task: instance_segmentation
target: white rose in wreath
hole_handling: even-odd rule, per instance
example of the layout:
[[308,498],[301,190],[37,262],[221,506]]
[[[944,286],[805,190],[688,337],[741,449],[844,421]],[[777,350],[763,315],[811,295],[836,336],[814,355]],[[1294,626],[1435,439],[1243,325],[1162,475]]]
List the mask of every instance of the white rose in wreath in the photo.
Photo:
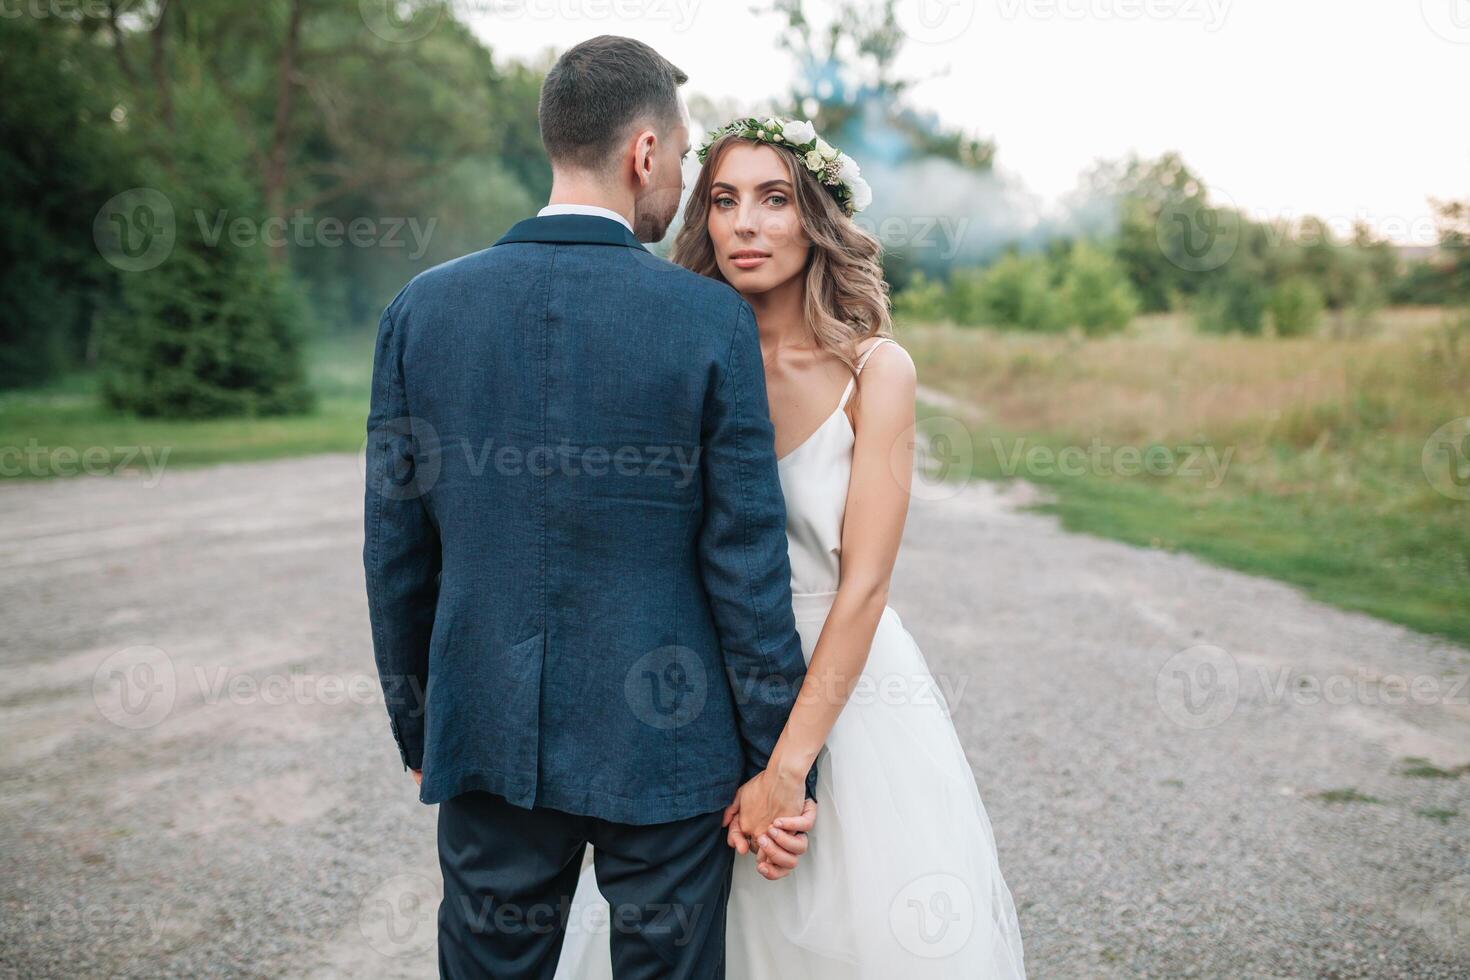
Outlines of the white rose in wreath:
[[860,211],[865,209],[871,204],[873,197],[872,191],[868,183],[862,177],[854,177],[847,180],[851,193],[851,201],[854,211]]
[[810,121],[793,120],[786,123],[783,128],[783,134],[786,139],[795,145],[803,145],[816,139],[816,130]]

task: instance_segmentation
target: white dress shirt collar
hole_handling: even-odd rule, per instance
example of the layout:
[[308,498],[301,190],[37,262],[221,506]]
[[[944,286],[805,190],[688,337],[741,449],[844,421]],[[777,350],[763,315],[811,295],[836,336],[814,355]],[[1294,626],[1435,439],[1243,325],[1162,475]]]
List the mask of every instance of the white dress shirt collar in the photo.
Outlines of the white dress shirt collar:
[[538,216],[573,214],[592,215],[611,219],[621,223],[630,233],[634,230],[629,222],[622,214],[599,206],[580,204],[550,204],[539,210]]

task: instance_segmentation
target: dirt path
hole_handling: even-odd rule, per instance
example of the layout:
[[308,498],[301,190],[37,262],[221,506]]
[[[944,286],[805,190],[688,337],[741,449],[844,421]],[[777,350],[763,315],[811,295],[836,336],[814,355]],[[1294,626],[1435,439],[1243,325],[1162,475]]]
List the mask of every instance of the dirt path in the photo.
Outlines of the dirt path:
[[[1019,510],[1017,490],[925,487],[914,504],[891,600],[947,690],[994,824],[1004,867],[1020,907],[1031,976],[1466,976],[1470,962],[1470,770],[1470,652],[1310,601],[1291,589],[1175,556],[1061,532],[1052,519]],[[128,477],[0,486],[0,723],[1,974],[23,976],[432,976],[436,879],[432,810],[418,805],[389,737],[369,650],[360,563],[360,476],[352,456],[167,472],[159,485]]]

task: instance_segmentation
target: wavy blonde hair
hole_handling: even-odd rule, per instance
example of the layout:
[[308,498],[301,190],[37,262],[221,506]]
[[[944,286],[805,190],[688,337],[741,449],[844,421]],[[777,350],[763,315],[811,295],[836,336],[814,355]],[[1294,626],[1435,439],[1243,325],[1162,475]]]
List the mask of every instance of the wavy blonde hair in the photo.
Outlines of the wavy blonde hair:
[[854,224],[820,182],[796,158],[795,151],[782,146],[730,134],[712,144],[687,203],[671,256],[674,262],[701,275],[726,282],[717,265],[714,246],[708,231],[710,187],[722,155],[737,142],[770,147],[783,161],[792,185],[802,228],[812,244],[805,269],[804,318],[819,346],[840,359],[856,379],[858,347],[867,338],[892,335],[889,290],[880,265],[881,245],[871,234]]

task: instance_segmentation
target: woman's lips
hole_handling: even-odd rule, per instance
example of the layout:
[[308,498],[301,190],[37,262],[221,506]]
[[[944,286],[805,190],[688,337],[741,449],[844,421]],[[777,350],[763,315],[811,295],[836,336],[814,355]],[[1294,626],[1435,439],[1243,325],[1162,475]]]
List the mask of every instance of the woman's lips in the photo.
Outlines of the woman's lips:
[[751,269],[760,265],[770,257],[768,253],[751,250],[741,250],[731,254],[731,263],[740,269]]

